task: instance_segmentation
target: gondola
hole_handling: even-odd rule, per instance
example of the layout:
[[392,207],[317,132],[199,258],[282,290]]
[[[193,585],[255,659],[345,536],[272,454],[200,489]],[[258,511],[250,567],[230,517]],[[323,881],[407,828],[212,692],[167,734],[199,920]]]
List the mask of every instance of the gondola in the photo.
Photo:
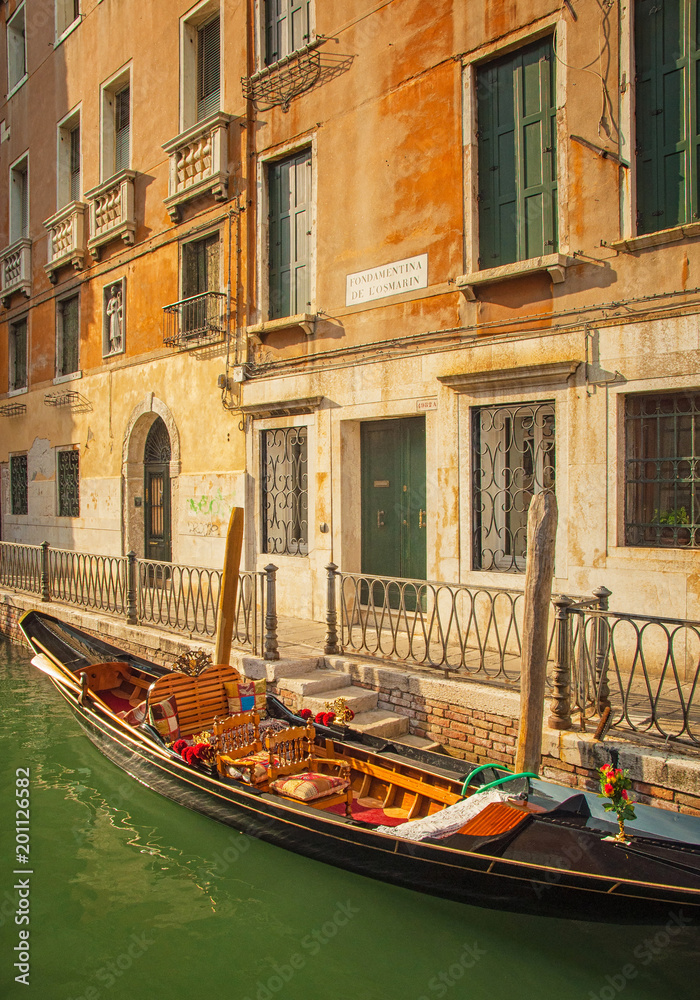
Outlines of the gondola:
[[[470,775],[465,763],[443,755],[377,739],[334,724],[312,728],[269,693],[264,700],[268,719],[261,723],[259,707],[227,715],[226,702],[219,704],[230,678],[238,676],[232,667],[217,665],[170,670],[129,653],[46,614],[33,611],[22,616],[21,627],[34,653],[32,663],[49,676],[88,736],[103,754],[136,780],[168,798],[252,836],[316,860],[417,891],[483,907],[563,918],[621,923],[666,924],[681,912],[684,920],[700,919],[700,819],[640,805],[625,843],[611,839],[616,830],[598,797],[529,776],[514,776],[494,764]],[[177,702],[183,727],[177,741],[159,725],[153,709],[170,703],[164,694]],[[310,773],[323,776],[311,797],[296,797]],[[199,742],[202,728],[211,737],[210,744]]]

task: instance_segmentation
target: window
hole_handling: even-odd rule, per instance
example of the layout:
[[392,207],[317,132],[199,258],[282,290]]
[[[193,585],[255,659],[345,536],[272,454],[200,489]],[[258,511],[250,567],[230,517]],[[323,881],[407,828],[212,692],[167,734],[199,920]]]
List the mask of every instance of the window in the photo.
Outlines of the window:
[[57,460],[58,504],[58,517],[79,517],[80,513],[79,486],[79,452],[72,449],[57,451]]
[[262,498],[263,552],[273,554],[307,555],[308,551],[308,482],[307,427],[292,427],[290,428],[266,430],[262,432]]
[[215,115],[220,109],[221,77],[220,38],[221,25],[218,0],[207,0],[201,3],[183,19],[181,31],[181,130],[185,131],[197,123]]
[[556,151],[556,110],[555,63],[551,38],[542,40],[487,64],[477,70],[479,267],[486,269],[554,253],[558,250]]
[[635,5],[637,234],[641,235],[697,220],[699,215],[697,158],[700,138],[697,103],[699,41],[696,27],[697,15],[696,0],[637,0]]
[[80,0],[56,0],[56,34],[57,38],[61,37],[73,23],[77,21],[80,16]]
[[102,179],[106,180],[130,167],[131,100],[129,71],[127,71],[102,89]]
[[79,308],[79,295],[77,294],[61,300],[57,304],[57,360],[56,375],[60,378],[79,372],[79,343],[80,331]]
[[265,28],[265,61],[267,65],[273,64],[285,56],[296,51],[310,42],[310,0],[264,0]]
[[19,240],[29,238],[29,198],[28,159],[26,156],[10,168],[10,245]]
[[307,149],[287,159],[271,163],[268,168],[269,202],[269,315],[270,319],[310,312],[310,252],[312,172],[311,150]]
[[74,201],[79,201],[81,196],[81,144],[80,117],[79,113],[75,113],[58,126],[58,209]]
[[22,455],[14,455],[10,457],[10,477],[11,509],[12,515],[28,515],[28,487],[27,454]]
[[625,402],[625,544],[631,546],[670,547],[700,547],[700,393],[691,393],[627,396]]
[[25,317],[10,324],[9,339],[9,391],[18,391],[27,387],[27,319]]
[[182,248],[182,285],[181,326],[183,334],[191,336],[200,336],[213,330],[222,328],[222,296],[219,292],[220,284],[220,273],[219,236],[216,234],[203,239],[184,244]]
[[23,2],[7,22],[7,50],[8,72],[8,95],[25,81],[27,74],[26,39],[25,26],[25,6]]
[[533,495],[555,489],[555,430],[554,407],[552,401],[477,408],[473,415],[473,520],[474,527],[473,564],[475,569],[509,572],[525,571],[528,508]]

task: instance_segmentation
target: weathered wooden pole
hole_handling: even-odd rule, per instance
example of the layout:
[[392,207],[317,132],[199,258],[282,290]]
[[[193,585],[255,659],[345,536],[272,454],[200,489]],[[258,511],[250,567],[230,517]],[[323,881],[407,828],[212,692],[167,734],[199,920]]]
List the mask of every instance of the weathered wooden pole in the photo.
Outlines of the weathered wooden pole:
[[243,535],[244,508],[234,507],[232,511],[227,532],[225,554],[221,589],[219,601],[218,617],[214,658],[215,664],[228,664],[230,660],[230,653],[237,608],[237,596]]
[[524,617],[522,639],[521,698],[521,713],[515,765],[515,772],[530,771],[538,772],[540,768],[549,629],[548,625],[552,588],[557,517],[557,505],[554,493],[542,493],[533,497],[529,508],[527,532],[527,564],[524,597]]

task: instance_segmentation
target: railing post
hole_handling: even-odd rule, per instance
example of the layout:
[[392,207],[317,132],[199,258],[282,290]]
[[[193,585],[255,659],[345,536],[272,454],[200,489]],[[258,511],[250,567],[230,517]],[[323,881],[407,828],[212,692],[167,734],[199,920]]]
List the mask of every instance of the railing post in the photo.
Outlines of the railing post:
[[276,578],[277,566],[270,564],[263,568],[266,575],[266,604],[264,650],[264,660],[273,661],[280,659],[278,648],[277,631],[276,594]]
[[553,685],[553,695],[550,705],[550,715],[548,721],[548,726],[554,729],[563,730],[570,729],[572,725],[570,697],[570,656],[569,629],[570,621],[568,609],[574,603],[572,599],[564,595],[560,595],[552,599],[555,609],[555,659]]
[[327,574],[327,588],[326,619],[327,627],[326,640],[324,648],[324,653],[328,655],[334,655],[340,652],[338,643],[337,624],[336,590],[335,581],[337,566],[335,563],[331,562],[326,566]]
[[138,620],[137,609],[137,558],[135,553],[132,549],[127,555],[127,578],[126,609],[127,623],[132,624],[137,624]]
[[41,577],[40,581],[41,599],[42,602],[49,602],[51,599],[50,586],[50,574],[49,545],[48,541],[44,541],[41,545]]
[[[610,694],[608,680],[608,624],[606,618],[601,616],[596,619],[596,701],[598,712],[601,713],[610,706]],[[593,595],[598,599],[598,610],[606,613],[609,609],[609,598],[612,592],[603,585],[593,591]]]

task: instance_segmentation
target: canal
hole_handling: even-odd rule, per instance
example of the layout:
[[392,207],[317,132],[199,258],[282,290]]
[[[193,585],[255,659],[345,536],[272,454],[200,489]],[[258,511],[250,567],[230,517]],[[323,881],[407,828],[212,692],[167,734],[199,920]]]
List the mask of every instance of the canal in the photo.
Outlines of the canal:
[[[249,838],[169,802],[124,775],[89,743],[49,680],[32,668],[26,650],[0,639],[0,825],[0,996],[7,1000],[33,996],[48,1000],[176,1000],[215,996],[232,1000],[483,1000],[517,997],[526,1000],[682,1000],[696,996],[700,931],[676,913],[666,928],[617,927],[491,912],[412,893],[313,862]],[[18,769],[30,770],[29,865],[16,865],[15,779]],[[14,978],[24,973],[19,957],[28,958],[28,986]]]

